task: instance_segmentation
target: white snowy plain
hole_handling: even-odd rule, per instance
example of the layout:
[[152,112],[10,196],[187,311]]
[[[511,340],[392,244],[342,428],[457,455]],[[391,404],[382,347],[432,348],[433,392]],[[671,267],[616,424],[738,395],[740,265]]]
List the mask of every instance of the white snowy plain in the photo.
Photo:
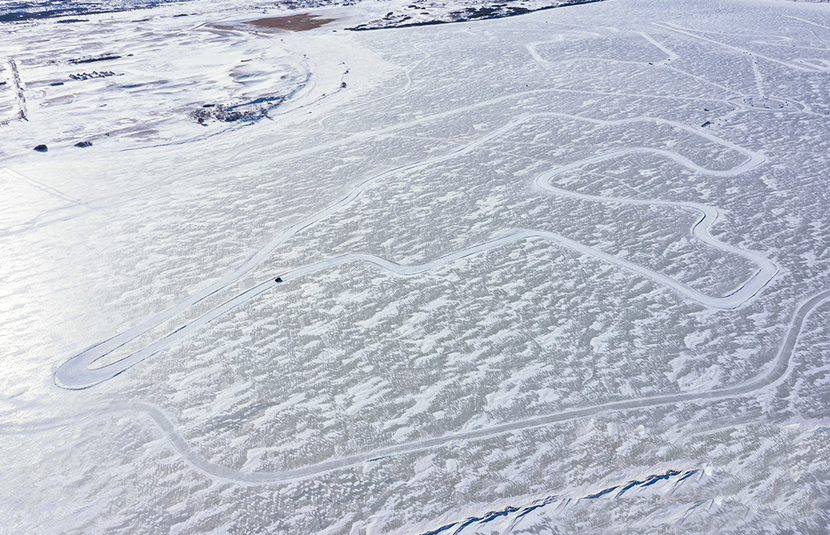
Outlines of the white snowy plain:
[[[0,26],[0,246],[0,533],[643,533],[824,533],[828,532],[830,282],[830,5],[769,0],[610,0],[503,19],[362,32],[344,30],[406,7],[404,2],[375,2],[303,12],[334,20],[304,33],[258,28],[245,21],[292,14],[267,3],[202,0],[63,23],[52,20]],[[218,109],[250,115],[225,123]]]

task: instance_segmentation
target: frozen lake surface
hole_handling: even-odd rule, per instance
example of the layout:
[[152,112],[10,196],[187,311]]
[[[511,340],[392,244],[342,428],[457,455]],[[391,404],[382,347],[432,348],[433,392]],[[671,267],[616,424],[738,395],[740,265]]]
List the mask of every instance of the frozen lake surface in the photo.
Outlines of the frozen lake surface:
[[268,2],[146,2],[137,9],[43,17],[0,25],[0,246],[0,348],[0,533],[312,533],[339,534],[644,533],[824,533],[828,531],[830,286],[830,4],[768,0],[613,0],[549,9],[555,2],[508,3],[498,9],[539,11],[519,16],[451,23],[491,14],[489,4],[363,3],[284,9]]

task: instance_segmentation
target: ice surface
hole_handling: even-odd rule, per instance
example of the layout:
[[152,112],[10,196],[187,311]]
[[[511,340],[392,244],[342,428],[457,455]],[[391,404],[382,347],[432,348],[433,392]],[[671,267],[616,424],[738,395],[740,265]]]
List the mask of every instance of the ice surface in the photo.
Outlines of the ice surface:
[[[85,23],[46,18],[0,26],[0,244],[0,392],[0,533],[456,533],[827,532],[830,319],[830,192],[827,179],[830,149],[830,5],[770,0],[613,0],[490,20],[357,32],[347,30],[411,8],[397,0],[292,11],[266,3],[203,0],[84,15]],[[303,33],[256,27],[250,20],[309,12],[334,21]],[[434,3],[428,17],[448,17],[465,6]]]

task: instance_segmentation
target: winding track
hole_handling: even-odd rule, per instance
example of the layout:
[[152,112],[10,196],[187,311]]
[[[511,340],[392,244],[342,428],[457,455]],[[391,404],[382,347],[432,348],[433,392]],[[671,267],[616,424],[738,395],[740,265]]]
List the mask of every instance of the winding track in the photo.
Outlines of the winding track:
[[[556,176],[589,164],[636,153],[649,153],[663,156],[697,172],[717,176],[735,176],[761,164],[763,157],[708,134],[674,122],[649,118],[605,121],[552,113],[522,116],[491,133],[455,151],[414,164],[393,169],[364,181],[341,200],[284,232],[229,275],[175,306],[108,340],[84,351],[59,366],[55,374],[55,383],[67,389],[83,389],[108,380],[180,340],[236,307],[272,289],[279,283],[271,279],[252,287],[164,337],[110,365],[90,369],[93,363],[144,333],[181,313],[191,306],[227,287],[266,259],[271,252],[290,238],[351,203],[367,188],[383,179],[399,172],[421,168],[466,154],[508,132],[517,126],[537,117],[566,117],[608,126],[641,122],[662,123],[694,133],[745,155],[747,159],[737,167],[727,170],[708,170],[674,152],[645,148],[628,148],[581,160],[543,173],[534,181],[536,186],[550,193],[586,201],[671,206],[695,210],[704,214],[691,230],[697,238],[716,248],[745,257],[759,265],[759,270],[735,291],[723,297],[708,296],[666,276],[553,233],[523,229],[511,230],[489,241],[469,247],[424,264],[413,266],[402,266],[377,256],[365,254],[348,254],[295,269],[281,276],[283,283],[349,262],[362,261],[401,276],[422,274],[451,263],[519,240],[544,239],[646,276],[677,291],[684,296],[712,307],[729,308],[740,306],[758,292],[777,273],[777,267],[761,255],[722,243],[710,235],[710,229],[719,214],[714,208],[696,203],[643,200],[589,195],[556,188],[549,183]],[[617,402],[574,410],[411,443],[392,446],[286,471],[267,473],[246,473],[210,463],[198,455],[177,431],[177,426],[157,407],[145,404],[132,405],[126,410],[137,410],[150,416],[192,466],[210,476],[251,484],[273,483],[302,479],[390,456],[566,421],[609,411],[627,410],[702,399],[715,399],[743,395],[773,383],[785,375],[804,319],[809,312],[830,296],[830,290],[817,295],[800,307],[792,322],[775,364],[769,372],[744,385],[711,392],[680,394]]]
[[519,229],[418,266],[403,266],[369,254],[348,254],[299,268],[281,275],[281,279],[285,282],[351,261],[367,262],[398,275],[420,274],[485,251],[524,239],[541,238],[645,276],[707,306],[719,308],[734,308],[740,306],[757,293],[777,272],[777,267],[759,254],[723,244],[708,232],[718,215],[714,208],[695,203],[602,197],[577,193],[550,186],[549,180],[559,174],[593,163],[633,153],[651,153],[666,157],[692,170],[703,174],[726,177],[738,175],[763,163],[764,157],[712,135],[672,121],[650,118],[611,120],[590,119],[557,113],[539,113],[523,115],[485,136],[459,149],[416,163],[395,168],[365,180],[342,199],[283,232],[234,271],[176,305],[101,343],[86,349],[63,363],[55,371],[55,384],[66,389],[85,389],[110,379],[186,337],[216,318],[271,289],[278,283],[271,279],[257,284],[145,347],[108,365],[92,368],[94,363],[136,338],[180,314],[195,304],[233,284],[258,265],[265,261],[272,251],[297,234],[348,205],[370,186],[397,173],[423,168],[467,154],[532,119],[543,117],[562,117],[607,126],[615,126],[639,123],[663,124],[695,134],[746,156],[746,160],[736,167],[726,170],[709,170],[676,153],[651,148],[628,148],[574,162],[543,174],[535,182],[536,186],[555,194],[590,201],[650,205],[667,205],[693,209],[704,214],[691,231],[702,241],[716,248],[742,256],[759,265],[759,270],[743,284],[726,296],[708,296],[662,274],[550,232]]
[[[754,274],[730,294],[718,297],[705,295],[658,273],[647,274],[638,266],[623,266],[643,274],[674,289],[685,296],[708,306],[716,308],[737,308],[759,292],[778,273],[778,267],[771,261],[760,254],[723,243],[712,236],[711,229],[718,217],[718,211],[710,206],[692,202],[664,201],[652,201],[615,197],[607,197],[578,193],[552,186],[549,181],[558,175],[578,168],[591,163],[595,163],[634,153],[643,153],[660,154],[687,167],[691,162],[675,154],[666,151],[650,149],[626,149],[584,160],[552,170],[537,177],[535,184],[539,188],[557,195],[589,201],[637,205],[653,205],[686,208],[700,212],[702,216],[692,228],[693,235],[702,241],[714,247],[743,257],[757,264],[760,268]],[[621,259],[614,257],[613,262],[622,266]],[[721,172],[714,171],[709,174],[716,174]]]
[[453,443],[486,438],[498,435],[580,419],[608,412],[650,408],[677,403],[724,399],[743,396],[772,385],[786,376],[791,367],[793,353],[805,319],[813,310],[830,299],[830,289],[816,294],[801,304],[794,314],[773,366],[768,371],[741,385],[705,392],[695,392],[666,395],[609,403],[562,412],[429,439],[372,450],[295,469],[276,472],[244,472],[224,467],[207,461],[196,453],[178,432],[177,427],[159,408],[146,404],[132,405],[125,410],[137,410],[150,416],[162,430],[173,445],[192,466],[209,476],[249,484],[279,483],[301,480],[368,462],[378,461],[391,456],[396,456],[448,445]]
[[798,63],[778,59],[742,48],[735,46],[700,35],[697,33],[708,33],[701,30],[693,29],[685,27],[669,22],[653,22],[655,26],[687,36],[696,39],[710,43],[743,55],[750,55],[797,71],[809,73],[822,73],[830,70],[830,62],[823,59],[803,59]]
[[[800,305],[794,314],[775,361],[769,369],[742,385],[706,392],[673,394],[597,405],[425,440],[382,448],[291,470],[268,473],[250,473],[226,468],[209,462],[198,455],[177,431],[178,425],[157,407],[145,404],[123,407],[129,411],[141,411],[152,418],[176,448],[192,466],[210,476],[250,484],[274,483],[303,479],[387,457],[578,419],[606,412],[640,409],[685,402],[722,399],[746,395],[773,384],[785,377],[791,368],[794,349],[806,318],[814,309],[830,300],[830,289],[816,294]],[[712,307],[729,308],[740,306],[753,296],[774,276],[777,269],[772,262],[758,254],[722,243],[711,236],[710,230],[718,215],[717,210],[703,204],[604,197],[571,192],[551,185],[551,180],[560,174],[594,163],[634,153],[649,153],[663,156],[697,172],[718,176],[734,176],[762,163],[763,158],[712,136],[676,123],[657,121],[693,132],[746,155],[748,159],[738,167],[725,171],[706,170],[673,152],[642,148],[629,148],[593,157],[548,171],[536,179],[535,186],[553,194],[594,202],[673,206],[698,211],[703,215],[691,230],[697,238],[721,250],[740,255],[758,264],[760,270],[728,296],[714,297],[702,294],[662,275],[551,233],[520,229],[419,266],[402,266],[372,255],[346,255],[300,268],[281,276],[285,282],[351,261],[369,262],[398,275],[414,275],[521,239],[545,239],[645,275],[677,291],[683,295]],[[227,287],[266,259],[271,252],[293,236],[348,204],[374,183],[395,173],[427,166],[465,153],[503,134],[531,117],[556,114],[541,114],[520,118],[491,134],[455,152],[419,163],[391,170],[366,180],[340,201],[281,234],[244,264],[215,284],[193,295],[183,302],[100,344],[88,349],[61,365],[55,373],[55,383],[66,388],[87,388],[113,377],[180,339],[235,307],[273,288],[277,283],[271,280],[256,285],[192,322],[141,350],[109,366],[88,369],[93,363],[152,328],[174,317],[194,304]],[[809,66],[805,67],[778,62],[796,70],[813,71]],[[620,124],[622,121],[592,121],[601,124]],[[665,28],[699,38],[676,28]],[[631,122],[656,120],[643,118],[626,121]],[[380,135],[378,130],[364,136]],[[340,145],[351,140],[333,142]],[[581,121],[586,118],[567,116]]]

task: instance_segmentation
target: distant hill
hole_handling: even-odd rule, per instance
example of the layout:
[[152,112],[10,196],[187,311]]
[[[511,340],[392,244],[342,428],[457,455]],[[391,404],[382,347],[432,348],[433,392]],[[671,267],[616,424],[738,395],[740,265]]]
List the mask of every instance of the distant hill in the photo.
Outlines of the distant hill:
[[466,22],[514,16],[559,7],[596,2],[603,0],[531,0],[527,1],[515,0],[500,1],[486,0],[475,2],[448,2],[441,4],[419,0],[415,0],[397,11],[392,10],[383,17],[348,29],[357,31],[430,25],[460,22]]
[[0,22],[21,22],[42,19],[47,19],[65,17],[80,17],[88,15],[124,11],[154,7],[162,4],[180,2],[190,0],[107,0],[85,1],[46,0],[12,1],[3,2],[0,6]]

